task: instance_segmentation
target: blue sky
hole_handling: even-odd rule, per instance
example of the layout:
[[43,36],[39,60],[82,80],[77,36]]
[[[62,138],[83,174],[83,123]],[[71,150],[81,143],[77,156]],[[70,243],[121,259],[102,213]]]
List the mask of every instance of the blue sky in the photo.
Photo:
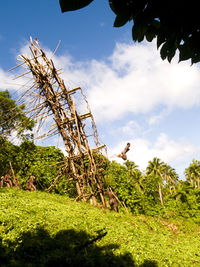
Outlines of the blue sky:
[[[184,170],[194,158],[200,161],[200,141],[199,137],[200,125],[200,65],[190,66],[190,61],[178,63],[175,58],[171,64],[160,59],[159,53],[156,49],[156,44],[144,42],[135,44],[131,39],[131,23],[121,28],[112,28],[115,16],[109,7],[107,0],[96,0],[89,6],[81,10],[62,14],[60,9],[59,2],[54,0],[21,1],[5,1],[1,4],[0,17],[0,90],[10,89],[14,98],[21,94],[18,86],[13,82],[11,74],[6,71],[16,65],[16,56],[24,51],[31,36],[39,39],[41,47],[45,50],[54,50],[61,39],[61,43],[54,59],[57,67],[62,67],[65,84],[71,88],[81,86],[88,99],[96,121],[100,138],[107,145],[109,158],[123,163],[115,155],[119,153],[127,142],[131,142],[131,149],[127,155],[129,160],[134,160],[141,170],[145,169],[149,160],[158,157],[172,166],[178,173],[182,179]],[[47,145],[55,145],[55,142],[51,140],[40,143]]]

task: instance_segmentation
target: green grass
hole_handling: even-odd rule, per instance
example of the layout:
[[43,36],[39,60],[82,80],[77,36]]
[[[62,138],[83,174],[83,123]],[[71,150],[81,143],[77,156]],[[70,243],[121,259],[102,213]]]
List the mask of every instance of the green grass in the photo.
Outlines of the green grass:
[[169,221],[158,218],[111,212],[103,209],[94,207],[87,203],[79,202],[74,202],[66,197],[42,192],[30,192],[19,190],[2,188],[0,192],[0,260],[1,266],[70,266],[159,266],[200,266],[200,226],[191,223],[183,220]]

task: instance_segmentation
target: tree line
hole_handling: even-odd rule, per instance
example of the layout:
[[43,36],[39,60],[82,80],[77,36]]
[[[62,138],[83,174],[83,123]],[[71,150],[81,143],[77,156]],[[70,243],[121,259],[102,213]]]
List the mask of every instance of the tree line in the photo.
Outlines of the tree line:
[[158,158],[155,157],[149,161],[145,171],[141,172],[136,164],[132,161],[127,161],[122,165],[114,161],[108,163],[108,167],[105,172],[105,183],[113,188],[117,194],[119,198],[128,208],[133,214],[143,214],[152,216],[172,217],[181,216],[195,221],[200,223],[200,187],[199,183],[200,173],[200,161],[194,159],[192,162],[185,170],[185,180],[180,180],[178,175],[172,167]]

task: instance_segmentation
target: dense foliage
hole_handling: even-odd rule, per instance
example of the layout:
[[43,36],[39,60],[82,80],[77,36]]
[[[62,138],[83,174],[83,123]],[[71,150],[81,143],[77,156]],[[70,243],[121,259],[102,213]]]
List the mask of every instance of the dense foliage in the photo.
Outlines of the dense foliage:
[[[161,47],[160,52],[161,57],[163,60],[167,58],[170,63],[177,50],[179,51],[179,61],[190,59],[192,63],[196,63],[200,61],[200,51],[199,47],[200,41],[200,21],[198,3],[197,1],[183,1],[175,0],[171,1],[167,0],[163,1],[147,0],[109,0],[110,7],[116,15],[116,18],[114,24],[115,27],[120,27],[124,25],[129,21],[133,21],[132,34],[133,40],[140,42],[145,39],[150,42],[155,38],[157,39],[157,48]],[[62,12],[80,9],[90,4],[94,0],[60,0],[60,4]]]
[[26,131],[31,131],[34,125],[34,121],[29,119],[24,113],[25,105],[17,105],[16,101],[12,99],[8,91],[7,90],[5,91],[0,91],[0,136],[3,137],[7,137],[11,135],[12,131],[17,131],[18,137],[23,137],[21,138],[29,137],[30,133],[23,133]]
[[[198,183],[192,183],[187,180],[185,181],[179,180],[175,170],[168,165],[157,158],[154,158],[148,165],[145,173],[142,173],[134,162],[128,161],[123,165],[120,164],[114,161],[110,162],[104,178],[108,188],[110,185],[117,194],[122,205],[126,207],[134,214],[144,214],[152,216],[160,216],[164,218],[170,218],[183,217],[200,224],[200,191],[197,185]],[[187,173],[191,173],[190,169],[186,169]],[[196,178],[197,182],[198,178]]]
[[[60,149],[56,148],[52,146],[48,147],[35,146],[31,141],[27,141],[22,142],[20,146],[16,146],[11,143],[5,139],[0,139],[0,176],[4,175],[8,173],[10,169],[10,162],[12,166],[15,174],[15,175],[19,180],[21,187],[25,189],[26,182],[30,176],[30,175],[34,175],[36,179],[36,185],[37,189],[42,190],[47,189],[58,175],[62,166],[64,162],[64,156]],[[65,193],[67,192],[70,196],[74,196],[75,190],[73,183],[63,175],[60,179],[59,184],[55,187],[55,191],[60,193]]]

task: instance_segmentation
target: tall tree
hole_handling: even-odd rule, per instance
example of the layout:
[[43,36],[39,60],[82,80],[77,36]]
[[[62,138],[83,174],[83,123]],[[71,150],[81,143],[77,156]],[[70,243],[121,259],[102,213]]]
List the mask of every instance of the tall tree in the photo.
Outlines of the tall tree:
[[34,124],[33,120],[31,120],[24,114],[25,105],[17,105],[16,101],[12,99],[8,91],[6,90],[4,91],[0,91],[0,137],[6,137],[10,136],[13,131],[17,131],[18,137],[23,137],[24,132],[27,130],[32,130]]
[[176,193],[176,185],[178,181],[178,175],[175,170],[176,169],[174,169],[169,165],[165,163],[164,162],[163,169],[163,179],[165,180],[166,186],[167,187],[168,187],[170,194],[175,193]]
[[0,178],[3,174],[4,176],[10,169],[10,161],[12,164],[15,162],[16,154],[17,156],[19,151],[18,147],[13,144],[6,139],[0,137]]
[[196,188],[200,189],[200,161],[196,160],[193,160],[191,164],[190,164],[188,168],[185,169],[185,176],[188,182],[195,188]]
[[155,176],[153,177],[158,178],[158,189],[161,205],[163,205],[162,187],[163,182],[164,178],[164,174],[163,173],[165,164],[158,158],[154,157],[153,160],[148,162],[148,165],[146,169],[146,174],[151,176]]
[[143,179],[143,176],[137,165],[136,166],[135,162],[127,160],[124,164],[126,166],[127,170],[127,176],[129,180],[128,182],[132,184],[134,184],[134,185],[139,192],[142,193],[143,193],[143,187],[142,183]]
[[[133,21],[132,34],[133,40],[140,42],[145,39],[150,42],[156,38],[157,40],[157,48],[161,47],[160,53],[162,60],[167,59],[170,63],[177,50],[179,51],[179,61],[190,59],[192,63],[196,63],[200,61],[200,25],[199,6],[198,1],[192,0],[191,1],[169,0],[158,1],[154,0],[108,0],[111,8],[116,15],[116,18],[114,22],[114,27],[120,27],[124,25],[129,21]],[[84,7],[90,4],[94,0],[59,0],[62,12],[76,10]]]

